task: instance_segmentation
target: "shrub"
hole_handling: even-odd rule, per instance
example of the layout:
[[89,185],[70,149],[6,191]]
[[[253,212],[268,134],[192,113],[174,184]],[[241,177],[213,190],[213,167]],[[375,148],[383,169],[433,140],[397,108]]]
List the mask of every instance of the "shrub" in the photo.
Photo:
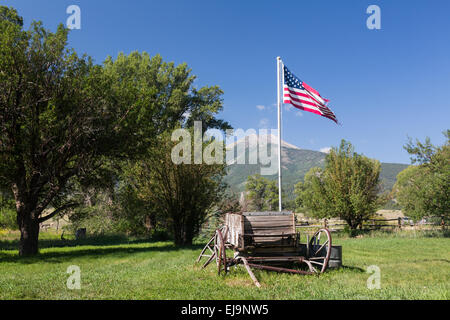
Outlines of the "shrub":
[[15,230],[18,230],[18,228],[16,216],[16,212],[14,204],[14,200],[10,199],[4,199],[0,194],[0,228]]

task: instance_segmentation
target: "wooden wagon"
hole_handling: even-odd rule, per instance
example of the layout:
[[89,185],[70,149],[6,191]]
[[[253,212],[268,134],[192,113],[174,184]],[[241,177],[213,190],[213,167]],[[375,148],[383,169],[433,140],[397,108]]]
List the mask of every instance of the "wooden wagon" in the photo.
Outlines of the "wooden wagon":
[[[300,241],[300,235],[296,230],[294,213],[290,212],[248,212],[236,214],[230,213],[226,214],[224,224],[221,228],[217,229],[198,257],[197,263],[206,258],[202,269],[215,260],[219,274],[222,272],[227,273],[231,265],[243,264],[257,287],[261,286],[253,273],[252,268],[307,275],[323,273],[328,267],[332,246],[332,241],[330,233],[327,229],[320,229],[302,245]],[[234,251],[232,257],[227,257],[227,249]],[[298,268],[302,266],[306,267],[304,269]]]

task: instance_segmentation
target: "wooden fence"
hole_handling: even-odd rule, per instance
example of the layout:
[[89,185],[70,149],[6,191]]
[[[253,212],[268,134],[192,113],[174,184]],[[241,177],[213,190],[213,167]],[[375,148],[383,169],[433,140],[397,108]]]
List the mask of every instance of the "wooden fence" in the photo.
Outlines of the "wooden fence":
[[[446,230],[448,226],[443,218],[439,225],[431,222],[424,222],[413,224],[411,219],[400,217],[399,218],[387,219],[369,219],[363,223],[362,228],[358,228],[358,230],[368,231],[375,230],[391,230],[414,229],[418,229],[428,228],[433,229],[442,228],[442,230]],[[336,219],[320,219],[305,218],[296,221],[296,228],[313,232],[320,228],[326,228],[333,232],[343,231],[348,224],[345,221]],[[214,233],[217,226],[209,224],[205,224],[201,230],[201,233],[208,236]],[[218,225],[223,224],[223,221],[219,221]]]
[[[428,222],[424,222],[413,224],[411,220],[407,218],[398,217],[400,218],[388,219],[371,219],[367,220],[362,224],[362,228],[360,227],[357,229],[367,231],[371,230],[390,229],[397,229],[399,230],[407,228],[413,228],[425,226],[432,226],[439,227],[444,230],[448,227],[443,219],[439,226],[434,223]],[[332,220],[324,219],[320,220],[308,219],[302,219],[301,221],[297,221],[296,228],[316,228],[326,228],[333,232],[342,231],[348,225],[345,221],[339,220]]]

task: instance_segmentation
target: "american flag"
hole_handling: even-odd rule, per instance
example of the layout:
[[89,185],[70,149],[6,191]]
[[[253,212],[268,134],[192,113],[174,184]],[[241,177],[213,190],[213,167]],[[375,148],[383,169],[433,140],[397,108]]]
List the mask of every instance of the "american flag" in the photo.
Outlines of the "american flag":
[[309,86],[304,82],[297,78],[294,74],[290,72],[286,66],[284,66],[284,83],[283,87],[284,95],[284,103],[292,104],[295,107],[299,109],[317,114],[330,119],[337,123],[338,123],[337,119],[333,112],[325,105],[330,101],[320,96],[320,94],[316,90]]

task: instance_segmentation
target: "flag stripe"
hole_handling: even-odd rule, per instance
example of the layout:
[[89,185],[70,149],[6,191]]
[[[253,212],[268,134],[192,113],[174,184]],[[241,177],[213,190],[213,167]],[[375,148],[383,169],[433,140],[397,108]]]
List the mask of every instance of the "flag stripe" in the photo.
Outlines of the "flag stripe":
[[308,94],[307,91],[301,90],[293,90],[290,88],[286,86],[285,86],[284,90],[285,92],[289,92],[290,94],[300,96],[308,99],[311,101],[321,105],[325,106],[325,104],[318,101],[313,97]]
[[321,95],[314,89],[308,85],[304,82],[303,81],[303,85],[305,89],[315,96],[319,97],[320,99],[326,101],[323,103],[328,102],[330,101],[326,99],[321,97]]
[[289,102],[293,101],[301,103],[315,107],[318,109],[319,108],[316,103],[310,101],[306,99],[296,98],[296,97],[289,94],[284,94],[285,100],[287,103],[291,103]]
[[316,107],[322,112],[328,114],[333,114],[327,107],[322,105],[318,104],[312,100],[309,99],[309,97],[304,98],[304,95],[299,96],[291,93],[285,93],[290,91],[286,90],[284,95],[285,99],[285,103],[290,103],[290,101],[294,101],[306,104],[311,106]]
[[284,103],[288,103],[292,104],[295,108],[313,113],[327,118],[337,123],[337,120],[333,113],[323,113],[316,108],[309,106],[301,105],[303,104],[293,101],[286,101],[285,99]]
[[322,114],[317,108],[309,107],[311,106],[306,106],[300,103],[294,102],[292,102],[288,100],[286,101],[285,99],[284,103],[288,103],[293,105],[295,107],[302,110],[307,111],[320,115],[322,115]]
[[285,85],[284,86],[285,90],[286,88],[291,92],[295,94],[303,94],[308,97],[314,100],[318,103],[325,105],[327,101],[321,97],[313,94],[313,93],[307,90],[303,89],[301,89],[291,88]]
[[305,101],[301,101],[301,100],[297,101],[295,101],[299,99],[293,99],[289,97],[290,98],[284,99],[284,103],[288,103],[293,105],[294,107],[307,111],[315,113],[319,115],[324,116],[333,120],[336,121],[336,118],[333,113],[327,110],[324,110],[314,105],[309,102]]
[[309,111],[326,117],[331,119],[336,122],[337,122],[337,120],[334,114],[328,109],[328,110],[317,106],[307,101],[297,100],[299,99],[293,99],[289,97],[288,97],[284,99],[284,103],[288,103],[293,105],[295,107],[303,109],[306,111]]

